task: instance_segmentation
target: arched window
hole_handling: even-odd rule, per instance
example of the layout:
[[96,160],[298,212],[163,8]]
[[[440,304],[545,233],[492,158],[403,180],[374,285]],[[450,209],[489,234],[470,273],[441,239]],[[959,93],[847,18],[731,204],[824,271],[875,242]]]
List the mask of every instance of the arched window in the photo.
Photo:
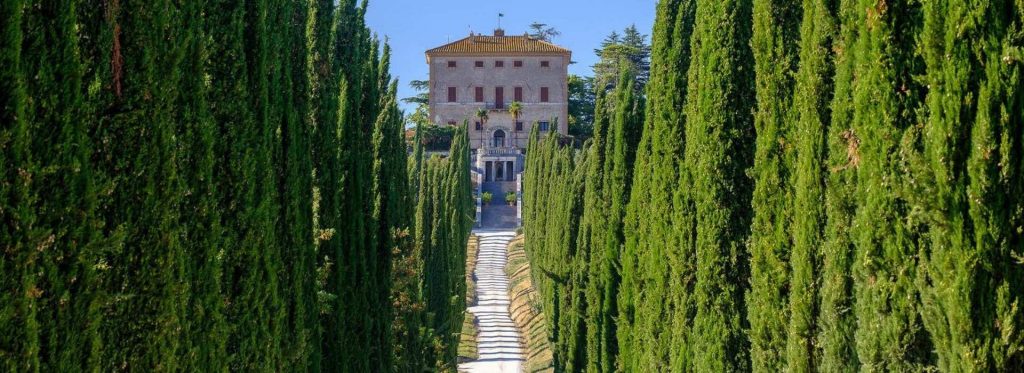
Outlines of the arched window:
[[493,147],[504,147],[505,145],[505,132],[502,130],[498,130],[494,132],[493,139]]

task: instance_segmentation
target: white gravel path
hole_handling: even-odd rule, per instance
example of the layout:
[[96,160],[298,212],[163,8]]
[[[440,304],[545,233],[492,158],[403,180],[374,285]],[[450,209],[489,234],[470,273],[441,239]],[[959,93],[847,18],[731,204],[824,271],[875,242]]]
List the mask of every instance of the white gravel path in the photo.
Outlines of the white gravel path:
[[515,232],[510,230],[481,230],[473,232],[480,238],[480,247],[475,272],[477,280],[476,289],[477,305],[468,308],[468,312],[474,314],[479,321],[477,346],[479,358],[475,361],[460,364],[458,368],[460,372],[475,373],[520,373],[522,369],[523,357],[522,339],[509,313],[509,279],[504,269],[507,259],[507,245],[515,237]]

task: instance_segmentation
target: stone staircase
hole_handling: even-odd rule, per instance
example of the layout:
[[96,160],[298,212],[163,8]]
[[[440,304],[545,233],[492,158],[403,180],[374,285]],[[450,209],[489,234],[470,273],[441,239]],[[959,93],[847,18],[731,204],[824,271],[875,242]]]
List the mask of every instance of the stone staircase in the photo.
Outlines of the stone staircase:
[[509,278],[505,271],[507,256],[507,245],[515,237],[515,232],[510,230],[480,230],[473,233],[480,238],[480,247],[475,271],[477,303],[467,309],[476,319],[478,324],[477,349],[479,359],[459,365],[459,371],[474,373],[481,372],[520,373],[524,359],[522,339],[509,313]]

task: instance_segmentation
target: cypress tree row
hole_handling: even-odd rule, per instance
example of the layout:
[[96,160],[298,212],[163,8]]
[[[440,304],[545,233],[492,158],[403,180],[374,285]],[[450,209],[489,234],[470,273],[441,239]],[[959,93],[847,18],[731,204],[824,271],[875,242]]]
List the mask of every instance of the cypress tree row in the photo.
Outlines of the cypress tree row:
[[[456,153],[466,153],[437,172],[436,235],[445,235],[441,259],[455,269],[431,275],[435,283],[446,284],[444,302],[414,312],[418,322],[411,331],[422,344],[409,366],[397,362],[391,300],[392,253],[414,246],[402,119],[389,69],[390,49],[374,40],[363,23],[366,4],[275,0],[166,2],[96,1],[10,1],[0,5],[0,56],[3,180],[0,184],[3,258],[0,277],[0,366],[5,371],[228,371],[405,371],[399,367],[454,367],[454,343],[448,339],[446,357],[429,355],[433,330],[423,329],[428,314],[448,315],[440,336],[461,325],[463,280],[464,246],[470,227],[468,148],[464,133]],[[407,283],[417,286],[425,268],[420,266]]]
[[[1024,27],[1020,2],[807,0],[797,3],[766,0],[713,2],[663,0],[658,4],[646,114],[628,113],[632,120],[645,120],[637,147],[630,195],[624,217],[616,212],[618,137],[602,105],[597,105],[595,137],[573,162],[551,140],[532,135],[524,182],[524,226],[528,252],[555,342],[555,370],[622,371],[1015,371],[1024,368],[1021,296],[1012,290],[1024,286],[1021,238],[1024,227],[1021,149],[1024,143],[1020,32]],[[609,276],[621,267],[617,310],[608,307]],[[623,229],[622,253],[615,255],[615,230]],[[610,335],[618,341],[618,350],[606,350]],[[563,224],[579,220],[579,233]],[[608,317],[617,321],[606,330]]]
[[[396,276],[396,280],[405,290],[397,295],[399,332],[396,336],[411,343],[401,346],[395,345],[395,365],[407,369],[449,371],[455,369],[459,338],[464,317],[466,284],[464,278],[466,257],[465,246],[470,234],[475,206],[471,194],[469,167],[470,153],[467,123],[456,131],[448,158],[435,156],[430,159],[410,162],[422,166],[417,173],[409,174],[410,178],[418,179],[419,189],[417,194],[413,236],[414,246],[400,256],[396,266],[400,274],[413,274],[422,278],[420,284],[409,284],[406,279]],[[413,154],[422,157],[424,152],[417,150]],[[394,187],[405,187],[406,183],[396,183]]]
[[553,340],[554,363],[556,371],[615,371],[619,347],[615,323],[618,312],[618,291],[620,284],[619,257],[624,238],[622,224],[630,183],[631,171],[639,138],[644,108],[643,98],[635,94],[635,74],[625,68],[614,92],[614,112],[607,112],[605,92],[599,92],[594,135],[581,152],[561,147],[559,137],[554,135],[541,139],[536,127],[530,134],[531,154],[528,158],[524,178],[524,229],[527,239],[527,253],[538,272],[533,280],[544,296],[541,302]]

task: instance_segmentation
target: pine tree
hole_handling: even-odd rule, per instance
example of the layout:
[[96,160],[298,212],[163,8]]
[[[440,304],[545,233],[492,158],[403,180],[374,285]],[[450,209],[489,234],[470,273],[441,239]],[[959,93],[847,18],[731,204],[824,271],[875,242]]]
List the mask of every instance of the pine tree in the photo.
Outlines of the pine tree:
[[795,214],[792,203],[793,145],[797,138],[791,123],[794,116],[792,110],[794,79],[796,68],[800,3],[793,1],[753,0],[753,33],[751,45],[755,62],[757,108],[753,118],[756,131],[756,147],[752,174],[754,185],[752,200],[753,218],[750,228],[750,289],[746,299],[749,317],[752,371],[771,372],[784,370],[787,366],[785,355],[787,341],[788,293],[802,290],[790,286],[789,269],[802,264],[790,261],[791,247],[790,224]]
[[696,281],[693,294],[696,311],[693,321],[692,347],[694,352],[693,369],[700,371],[725,371],[749,369],[748,343],[743,333],[745,325],[743,295],[747,270],[745,241],[749,232],[751,183],[745,174],[753,157],[753,127],[749,113],[753,90],[753,77],[744,67],[751,63],[746,21],[750,16],[750,3],[745,1],[698,1],[692,43],[694,57],[689,70],[689,92],[686,102],[687,113],[685,167],[693,190],[692,196],[695,227],[693,250],[696,255]]

